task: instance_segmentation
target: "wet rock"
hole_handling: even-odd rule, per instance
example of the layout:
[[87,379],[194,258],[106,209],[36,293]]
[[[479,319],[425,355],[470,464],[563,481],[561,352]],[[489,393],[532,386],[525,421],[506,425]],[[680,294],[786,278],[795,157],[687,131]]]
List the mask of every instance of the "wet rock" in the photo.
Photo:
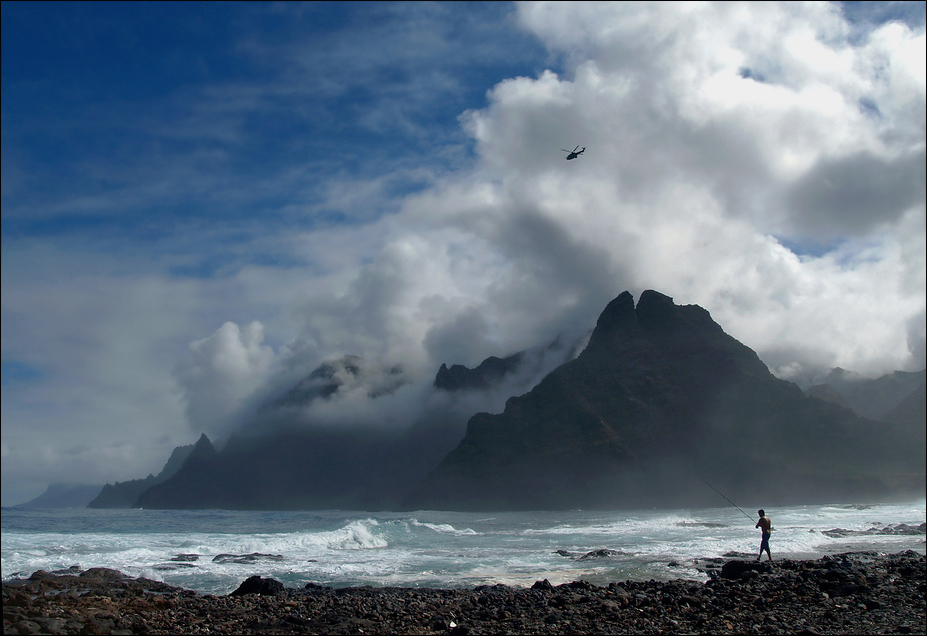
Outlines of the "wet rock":
[[284,593],[285,588],[281,582],[271,578],[263,578],[259,576],[252,576],[247,579],[234,591],[229,595],[234,596],[239,596],[249,594],[257,594],[263,596],[275,596]]
[[619,551],[610,549],[603,549],[605,548],[591,551],[580,557],[579,560],[597,559],[604,558],[608,558],[622,555],[623,553]]
[[220,554],[213,558],[213,562],[220,563],[252,564],[261,561],[268,561],[277,562],[285,560],[285,556],[259,553],[252,553],[243,555],[229,554]]
[[449,634],[678,633],[703,634],[727,633],[774,634],[923,633],[925,558],[912,552],[887,556],[857,552],[813,561],[776,560],[768,571],[743,569],[753,575],[749,580],[716,576],[704,584],[696,581],[619,581],[603,587],[582,580],[555,586],[541,580],[527,588],[497,585],[469,589],[383,588],[366,587],[335,589],[312,583],[288,590],[278,581],[254,576],[247,580],[260,586],[254,591],[225,596],[203,595],[146,579],[132,579],[117,572],[98,569],[92,576],[41,573],[3,583],[4,634],[56,633],[215,634],[265,633],[292,634],[388,633],[397,634]]
[[722,566],[720,574],[722,578],[729,579],[734,579],[747,580],[757,575],[762,572],[771,572],[771,567],[768,562],[762,562],[733,560],[726,563]]

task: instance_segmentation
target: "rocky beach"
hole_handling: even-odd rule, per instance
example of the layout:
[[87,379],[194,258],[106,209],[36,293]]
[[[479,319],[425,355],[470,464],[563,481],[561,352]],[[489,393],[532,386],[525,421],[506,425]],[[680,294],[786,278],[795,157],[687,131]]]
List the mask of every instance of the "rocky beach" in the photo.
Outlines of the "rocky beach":
[[708,581],[622,581],[599,586],[581,580],[555,586],[543,579],[528,587],[498,585],[461,589],[370,587],[331,588],[309,582],[302,588],[287,588],[275,579],[252,576],[228,596],[203,594],[143,578],[132,578],[112,569],[97,568],[34,573],[27,577],[2,582],[3,634],[355,634],[567,634],[571,633],[636,634],[923,634],[927,628],[925,556],[910,550],[896,554],[857,552],[825,556],[816,560],[783,560],[756,562],[742,554],[701,561]]

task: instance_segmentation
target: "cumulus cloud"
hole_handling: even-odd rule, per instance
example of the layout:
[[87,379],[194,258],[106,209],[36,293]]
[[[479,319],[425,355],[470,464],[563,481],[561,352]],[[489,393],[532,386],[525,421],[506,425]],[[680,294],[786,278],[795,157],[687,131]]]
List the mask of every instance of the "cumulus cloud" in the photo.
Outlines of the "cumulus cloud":
[[274,356],[272,348],[263,344],[263,325],[255,320],[243,329],[233,322],[225,322],[212,336],[190,343],[190,355],[179,362],[175,370],[175,377],[183,389],[187,417],[194,429],[208,432],[214,436],[228,433],[229,419],[241,409],[253,392],[264,384]]
[[[313,162],[265,168],[278,176],[256,183],[235,172],[215,200],[251,210],[231,193],[274,190],[288,221],[261,226],[260,254],[270,256],[242,267],[259,243],[242,243],[225,279],[190,281],[152,276],[118,280],[81,272],[81,281],[43,285],[35,272],[93,262],[86,257],[26,259],[14,277],[4,248],[4,352],[58,378],[56,361],[69,356],[83,375],[74,403],[91,384],[116,387],[96,394],[100,403],[138,402],[124,396],[173,396],[165,386],[178,349],[195,340],[173,371],[192,427],[221,435],[264,400],[274,399],[295,386],[323,362],[361,355],[370,370],[403,367],[406,383],[393,394],[372,398],[362,382],[319,407],[315,415],[339,422],[387,415],[398,423],[421,399],[440,411],[450,398],[429,391],[440,363],[474,366],[490,355],[503,357],[593,325],[598,314],[621,291],[659,290],[682,304],[700,304],[731,334],[756,351],[777,375],[801,381],[838,366],[869,376],[925,366],[925,233],[925,30],[922,22],[850,21],[836,3],[567,3],[517,4],[517,24],[545,45],[556,64],[526,76],[512,76],[489,87],[484,106],[462,113],[452,134],[433,121],[419,131],[441,129],[446,155],[419,167],[406,153],[399,165],[372,174],[400,140],[377,148],[359,174],[315,173],[342,146],[333,138]],[[7,421],[44,421],[4,393],[4,472],[21,447]],[[277,86],[226,86],[289,97],[286,73]],[[71,337],[49,316],[70,316],[81,337]],[[471,398],[465,408],[499,409],[504,402]],[[587,146],[584,156],[567,163],[560,148]],[[39,357],[20,343],[43,340],[49,341]],[[390,129],[382,120],[363,118],[369,132]],[[81,428],[89,430],[94,409],[82,409]],[[108,419],[124,423],[134,415],[129,407]],[[178,407],[161,405],[156,412],[165,421]],[[298,134],[286,144],[305,152]],[[412,71],[416,90],[429,84]],[[303,96],[310,79],[297,73]],[[454,146],[463,131],[471,146]],[[510,389],[527,391],[532,378]],[[463,159],[472,146],[472,166]]]
[[[326,308],[316,302],[303,318],[320,348],[415,361],[432,370],[441,362],[474,364],[489,355],[505,355],[553,336],[568,325],[591,324],[608,300],[625,290],[658,289],[682,303],[700,303],[731,333],[757,350],[779,375],[792,377],[837,365],[871,374],[923,366],[916,333],[924,312],[924,30],[892,22],[859,34],[835,5],[541,3],[519,5],[520,24],[570,61],[566,72],[507,79],[489,91],[487,107],[462,114],[461,123],[475,141],[479,162],[473,172],[453,174],[428,191],[407,197],[403,210],[382,227],[383,252]],[[559,148],[587,145],[585,156],[567,164]]]

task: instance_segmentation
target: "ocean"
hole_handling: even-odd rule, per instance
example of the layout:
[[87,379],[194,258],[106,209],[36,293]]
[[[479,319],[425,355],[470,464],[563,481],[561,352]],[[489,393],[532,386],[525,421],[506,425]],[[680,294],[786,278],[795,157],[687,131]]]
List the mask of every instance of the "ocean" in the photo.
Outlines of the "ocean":
[[[528,586],[543,578],[555,585],[581,579],[603,586],[611,581],[688,579],[706,581],[705,560],[739,553],[756,555],[761,533],[740,509],[728,506],[708,509],[674,510],[472,513],[428,511],[375,513],[342,511],[277,512],[208,510],[193,511],[68,509],[52,510],[2,509],[2,579],[27,576],[36,570],[105,567],[210,594],[228,594],[250,575],[276,578],[289,587],[301,587],[310,582],[336,587],[365,585],[450,588],[497,584]],[[892,553],[910,549],[925,553],[925,534],[878,534],[885,526],[920,526],[927,518],[924,499],[916,502],[866,505],[810,505],[766,509],[773,522],[772,558],[814,558],[827,554],[864,550]]]

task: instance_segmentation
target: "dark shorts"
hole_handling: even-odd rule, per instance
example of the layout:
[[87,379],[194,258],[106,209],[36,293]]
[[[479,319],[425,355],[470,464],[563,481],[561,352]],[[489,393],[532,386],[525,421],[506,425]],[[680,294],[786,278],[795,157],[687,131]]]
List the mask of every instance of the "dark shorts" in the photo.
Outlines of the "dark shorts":
[[762,532],[762,538],[760,547],[760,551],[769,550],[769,540],[771,533],[766,532]]

